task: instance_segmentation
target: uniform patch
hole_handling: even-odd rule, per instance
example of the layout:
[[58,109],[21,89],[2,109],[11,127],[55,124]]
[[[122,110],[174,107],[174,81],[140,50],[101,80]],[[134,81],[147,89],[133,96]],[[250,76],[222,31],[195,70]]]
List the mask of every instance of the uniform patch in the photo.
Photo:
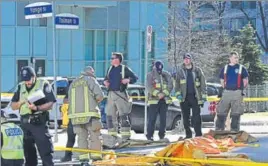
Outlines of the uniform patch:
[[22,129],[16,128],[8,128],[10,129],[5,129],[5,132],[7,136],[14,136],[23,135],[22,131],[20,130]]
[[235,73],[238,73],[239,71],[239,69],[235,69]]
[[22,72],[23,76],[26,76],[27,74],[27,70],[23,70]]
[[45,89],[46,94],[47,93],[51,93],[52,89],[50,85],[47,85]]

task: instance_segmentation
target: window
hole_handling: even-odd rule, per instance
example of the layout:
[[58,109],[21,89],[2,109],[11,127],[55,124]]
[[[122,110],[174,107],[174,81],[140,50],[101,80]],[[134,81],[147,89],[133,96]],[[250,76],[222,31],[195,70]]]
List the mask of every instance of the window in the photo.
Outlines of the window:
[[2,25],[14,26],[16,22],[15,11],[16,10],[15,6],[15,2],[0,2],[2,3],[1,6],[1,11]]
[[20,72],[21,70],[24,66],[28,66],[28,60],[17,60],[17,74],[18,82],[21,82]]
[[41,76],[45,76],[45,60],[41,59],[36,59],[35,64],[35,68],[36,74],[39,78]]
[[39,21],[39,26],[44,27],[48,26],[47,25],[47,18],[40,18]]
[[96,60],[105,60],[105,31],[97,31],[96,44]]
[[243,4],[243,8],[246,9],[256,9],[256,1],[244,1]]
[[236,9],[238,9],[242,8],[242,2],[240,1],[231,1],[231,8]]
[[94,60],[94,31],[92,30],[86,30],[85,33],[85,60],[88,61]]
[[24,10],[25,6],[29,4],[28,2],[17,2],[17,25],[20,26],[28,26],[30,25],[30,21],[26,19],[25,20]]
[[245,18],[234,18],[232,19],[231,20],[231,31],[238,31],[243,28],[244,24],[245,26],[244,19]]
[[128,32],[119,32],[119,52],[123,53],[124,59],[124,60],[128,60]]
[[116,51],[116,31],[109,31],[108,34],[108,60],[111,56],[111,53]]

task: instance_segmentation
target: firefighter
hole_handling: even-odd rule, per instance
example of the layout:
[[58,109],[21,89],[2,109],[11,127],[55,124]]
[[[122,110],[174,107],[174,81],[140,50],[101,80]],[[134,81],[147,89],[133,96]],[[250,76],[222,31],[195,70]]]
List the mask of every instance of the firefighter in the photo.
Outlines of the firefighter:
[[[68,94],[69,98],[69,103],[68,116],[73,126],[74,133],[78,135],[78,147],[82,149],[88,149],[98,151],[102,151],[102,138],[100,130],[101,130],[102,126],[100,119],[100,111],[98,107],[99,102],[103,101],[104,95],[100,86],[93,73],[94,69],[90,66],[87,66],[78,78],[75,79],[70,85]],[[87,165],[90,159],[93,160],[98,160],[102,158],[102,155],[99,153],[89,153],[91,154],[86,153],[79,156],[79,159],[82,163],[82,165]]]
[[108,89],[108,97],[106,107],[106,119],[107,123],[108,133],[111,137],[111,142],[116,142],[118,138],[117,125],[117,110],[121,121],[121,131],[122,141],[126,141],[130,139],[131,133],[130,135],[131,127],[129,117],[132,107],[132,103],[128,95],[126,90],[129,83],[134,84],[137,80],[137,78],[133,72],[126,66],[121,64],[123,60],[123,54],[118,52],[113,52],[111,59],[111,65],[106,75],[104,80],[104,84]]
[[[206,100],[206,81],[204,75],[200,67],[195,66],[192,60],[192,55],[188,53],[186,53],[183,57],[183,64],[176,74],[175,89],[175,94],[180,103],[182,111],[184,128],[186,133],[186,138],[192,138],[192,132],[190,126],[190,119],[192,120],[192,124],[194,128],[195,132],[195,136],[202,136],[202,122],[200,113],[200,109],[203,105]],[[192,108],[192,118],[190,118],[191,113],[190,111]]]
[[230,116],[231,120],[231,130],[234,131],[239,131],[240,129],[240,117],[244,112],[243,96],[244,96],[243,92],[244,88],[246,88],[248,84],[248,72],[244,66],[240,64],[239,63],[239,54],[236,52],[231,52],[229,56],[229,60],[230,62],[229,64],[224,66],[225,67],[221,70],[220,77],[221,83],[224,89],[221,100],[218,105],[217,111],[216,130],[224,130],[225,126],[226,117],[231,108]]
[[153,138],[157,116],[159,113],[160,117],[160,126],[158,135],[159,135],[160,140],[163,140],[165,136],[166,126],[166,117],[168,106],[172,101],[170,95],[171,92],[173,88],[173,81],[171,76],[167,71],[163,70],[163,63],[160,61],[156,61],[152,70],[152,71],[147,74],[146,85],[146,86],[148,93],[148,103],[150,104],[148,114],[147,134],[146,136],[148,140],[153,140]]
[[1,163],[5,166],[21,166],[24,164],[24,160],[23,141],[23,132],[21,128],[13,122],[10,121],[8,116],[5,114],[3,110],[1,110],[1,143],[2,141],[1,148]]
[[18,85],[17,90],[13,96],[11,106],[13,110],[19,110],[21,117],[21,127],[25,136],[23,140],[24,144],[24,151],[26,162],[25,166],[36,166],[38,163],[36,150],[35,143],[38,149],[39,153],[42,160],[43,166],[54,166],[53,157],[53,145],[51,139],[52,136],[49,134],[48,125],[49,118],[48,116],[49,112],[48,112],[56,101],[52,88],[48,81],[41,79],[36,77],[36,73],[32,67],[27,66],[22,68],[21,72],[21,76],[22,82]]

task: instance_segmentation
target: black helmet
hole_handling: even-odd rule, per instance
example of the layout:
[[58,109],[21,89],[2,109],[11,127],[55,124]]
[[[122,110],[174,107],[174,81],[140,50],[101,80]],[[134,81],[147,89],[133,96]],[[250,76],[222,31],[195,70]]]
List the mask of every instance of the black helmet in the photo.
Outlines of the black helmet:
[[29,66],[26,66],[22,68],[21,71],[20,76],[21,74],[21,80],[23,81],[27,81],[31,80],[31,78],[36,76],[36,74],[33,68]]

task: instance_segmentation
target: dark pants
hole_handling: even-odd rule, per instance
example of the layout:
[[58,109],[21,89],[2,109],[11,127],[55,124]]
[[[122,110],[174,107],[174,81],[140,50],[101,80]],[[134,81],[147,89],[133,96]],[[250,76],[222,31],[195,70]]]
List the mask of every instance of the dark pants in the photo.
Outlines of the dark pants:
[[[73,147],[75,143],[75,139],[76,135],[73,130],[73,126],[71,122],[72,121],[69,121],[67,131],[67,135],[68,137],[66,147],[69,148],[73,148]],[[69,156],[70,155],[71,157],[72,153],[71,151],[66,151],[65,154],[65,156]]]
[[49,133],[48,128],[46,124],[42,124],[36,125],[28,123],[23,123],[22,122],[21,127],[24,133],[24,153],[26,161],[26,162],[25,166],[37,166],[38,162],[38,161],[35,144],[37,146],[40,156],[42,160],[43,166],[54,166],[52,153],[53,155],[53,145],[51,141],[51,136]]
[[23,159],[17,160],[19,159],[15,160],[5,159],[1,158],[1,165],[6,166],[23,166],[24,162],[24,160]]
[[152,140],[153,138],[155,128],[155,124],[157,119],[158,112],[160,115],[160,121],[159,132],[158,134],[160,139],[163,139],[165,137],[166,127],[166,115],[168,107],[168,106],[165,101],[166,100],[161,100],[157,103],[159,104],[150,104],[148,112],[148,119],[147,130],[147,134],[146,136],[148,140]]
[[[194,136],[202,136],[202,128],[201,124],[202,122],[200,112],[200,107],[196,98],[195,95],[188,95],[185,100],[184,102],[181,102],[181,106],[183,118],[183,122],[186,134],[186,138],[192,138],[192,132],[190,128],[191,126],[190,119],[192,119],[192,124],[194,128],[196,135]],[[192,108],[192,118],[190,118],[190,111]]]

